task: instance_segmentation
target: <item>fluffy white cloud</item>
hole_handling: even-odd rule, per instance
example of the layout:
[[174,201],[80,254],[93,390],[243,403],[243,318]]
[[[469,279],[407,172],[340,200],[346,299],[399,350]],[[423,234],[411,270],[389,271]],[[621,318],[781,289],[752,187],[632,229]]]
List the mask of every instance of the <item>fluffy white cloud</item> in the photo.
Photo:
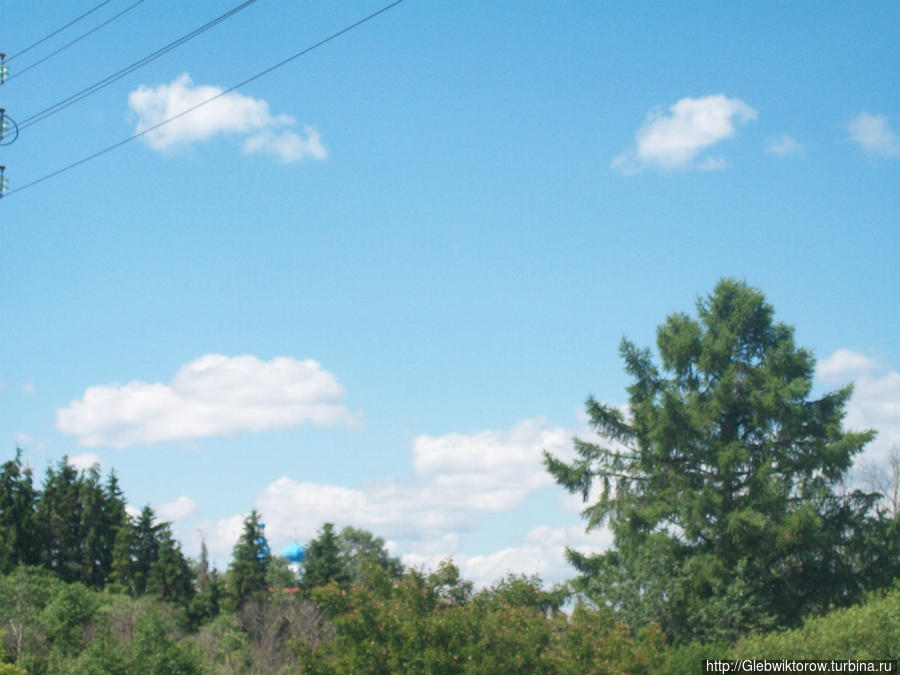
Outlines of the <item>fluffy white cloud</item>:
[[900,446],[900,373],[886,367],[879,361],[847,349],[842,349],[817,363],[817,377],[830,386],[839,386],[852,382],[854,386],[853,394],[848,404],[844,427],[855,430],[875,429],[879,434],[858,459],[856,463],[876,463],[884,461],[891,446]]
[[479,489],[481,494],[469,498],[466,503],[504,510],[520,502],[528,491],[554,482],[543,466],[542,449],[556,451],[570,445],[571,433],[562,428],[547,428],[544,420],[536,418],[520,422],[511,429],[502,431],[490,430],[469,434],[453,433],[437,437],[422,435],[415,439],[413,445],[413,465],[417,475],[427,479],[433,488],[454,490]]
[[685,97],[666,109],[658,106],[649,113],[645,122],[635,134],[635,147],[614,159],[611,166],[625,173],[634,173],[646,167],[656,167],[664,169],[693,168],[712,170],[724,168],[726,164],[724,159],[716,157],[707,157],[698,162],[694,161],[701,152],[734,135],[737,126],[756,119],[757,112],[741,100],[718,95],[695,98]]
[[766,139],[766,151],[771,154],[781,157],[800,154],[804,148],[802,144],[789,135],[784,135]]
[[892,370],[874,374],[861,376],[854,381],[854,391],[848,406],[845,424],[850,429],[876,429],[878,436],[867,449],[862,460],[880,462],[886,458],[889,450],[892,446],[900,446],[900,373]]
[[220,97],[148,133],[144,138],[150,148],[164,150],[209,139],[219,133],[243,138],[243,151],[249,153],[262,153],[276,156],[283,162],[294,162],[307,157],[322,160],[328,155],[317,131],[308,125],[304,127],[305,138],[291,129],[297,122],[288,115],[271,115],[267,101],[231,92],[223,95],[220,87],[209,85],[195,85],[188,74],[184,73],[170,83],[155,87],[141,86],[129,94],[129,107],[137,116],[135,132],[143,132],[214,97]]
[[[595,440],[587,429],[572,430],[551,426],[542,418],[524,419],[508,429],[416,436],[411,443],[412,476],[369,483],[356,487],[300,482],[284,475],[267,486],[255,501],[255,507],[265,518],[267,535],[274,551],[295,539],[303,542],[315,537],[322,522],[333,522],[338,529],[348,525],[365,528],[387,539],[393,552],[401,551],[404,565],[434,569],[443,558],[452,557],[465,576],[480,586],[488,585],[508,573],[537,574],[550,583],[570,577],[573,572],[563,556],[566,545],[588,553],[605,549],[612,539],[607,531],[585,534],[582,525],[563,528],[536,527],[525,536],[521,546],[509,547],[484,555],[465,555],[460,548],[461,533],[477,530],[482,519],[490,515],[513,512],[538,490],[554,483],[543,465],[541,452],[545,449],[558,456],[571,458],[573,433]],[[207,525],[207,541],[211,555],[226,561],[240,534],[243,516],[234,516]]]
[[413,540],[440,538],[448,533],[472,529],[477,518],[486,514],[507,512],[520,506],[534,490],[553,483],[542,462],[542,449],[561,454],[571,445],[569,431],[549,426],[540,418],[521,421],[510,429],[481,431],[472,434],[420,435],[412,443],[413,477],[374,482],[355,488],[300,482],[285,476],[271,483],[256,500],[256,508],[265,515],[269,534],[279,542],[292,536],[312,537],[322,522],[334,522],[337,526],[351,525],[366,528],[386,537]]
[[861,112],[848,124],[848,130],[852,139],[866,152],[886,157],[895,157],[900,156],[900,139],[891,127],[885,115],[877,115],[866,112]]
[[612,534],[607,530],[585,533],[582,527],[559,527],[537,526],[527,533],[521,546],[507,547],[485,555],[468,555],[459,553],[458,541],[448,537],[441,541],[429,545],[425,551],[408,553],[401,557],[406,566],[435,569],[442,560],[452,556],[463,577],[474,582],[477,588],[488,586],[509,574],[537,575],[545,582],[550,583],[562,581],[572,576],[572,569],[565,557],[565,548],[572,548],[584,554],[604,552],[612,543]]
[[834,385],[840,385],[848,383],[858,376],[879,369],[879,363],[875,360],[848,349],[839,349],[829,356],[818,361],[816,365],[816,376],[828,383]]
[[160,504],[156,507],[156,512],[160,520],[172,522],[183,519],[193,514],[197,510],[197,505],[193,500],[186,496],[180,496],[173,500]]
[[227,566],[234,546],[238,540],[243,529],[243,522],[247,514],[237,514],[230,517],[221,519],[213,523],[206,523],[197,528],[192,530],[194,550],[199,551],[202,542],[206,542],[211,562],[220,569]]
[[90,453],[82,453],[74,455],[68,457],[68,464],[78,470],[86,470],[95,465],[102,465],[101,459],[97,453],[88,452]]
[[114,384],[92,386],[85,390],[82,398],[57,411],[57,427],[61,432],[76,436],[80,445],[126,447],[133,445],[232,435],[238,432],[288,428],[308,423],[319,426],[354,425],[357,421],[343,403],[344,391],[334,376],[313,360],[298,360],[282,357],[265,362],[251,355],[231,357],[210,353],[183,366],[169,384],[134,381],[124,385]]
[[285,131],[279,132],[268,130],[249,136],[244,142],[242,148],[244,152],[268,154],[278,157],[282,162],[287,163],[300,160],[307,156],[322,160],[327,157],[327,153],[321,141],[318,131],[310,126],[304,125],[305,139],[295,132]]
[[[265,518],[267,534],[275,549],[298,537],[302,542],[313,537],[323,522],[333,522],[339,528],[348,525],[365,528],[383,537],[404,542],[403,551],[439,558],[454,553],[459,533],[476,529],[479,519],[489,515],[510,512],[523,504],[534,491],[553,483],[542,464],[542,450],[566,456],[571,447],[571,432],[559,427],[551,427],[541,418],[523,420],[507,430],[488,430],[467,434],[454,433],[441,436],[421,435],[412,440],[411,454],[413,476],[372,482],[356,487],[349,487],[301,482],[285,475],[266,487],[255,501],[255,507]],[[240,517],[232,517],[208,526],[210,551],[222,556],[228,555],[239,533]]]

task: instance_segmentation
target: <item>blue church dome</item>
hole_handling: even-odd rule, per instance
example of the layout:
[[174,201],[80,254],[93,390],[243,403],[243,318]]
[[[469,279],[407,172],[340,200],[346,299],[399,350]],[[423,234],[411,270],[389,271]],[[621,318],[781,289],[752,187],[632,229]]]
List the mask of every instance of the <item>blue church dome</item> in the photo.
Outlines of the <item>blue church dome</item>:
[[301,545],[296,542],[294,542],[283,549],[282,555],[287,558],[292,562],[301,562],[305,557],[306,551]]

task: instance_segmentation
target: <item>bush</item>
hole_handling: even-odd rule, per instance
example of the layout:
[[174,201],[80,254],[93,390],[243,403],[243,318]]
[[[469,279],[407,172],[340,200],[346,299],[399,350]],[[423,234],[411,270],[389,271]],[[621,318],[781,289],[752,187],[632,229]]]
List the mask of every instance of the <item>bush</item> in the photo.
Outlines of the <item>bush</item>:
[[857,606],[835,610],[825,616],[809,619],[799,629],[746,637],[732,649],[733,658],[859,659],[891,659],[897,657],[900,643],[900,583],[896,583],[890,592],[873,592],[864,603]]

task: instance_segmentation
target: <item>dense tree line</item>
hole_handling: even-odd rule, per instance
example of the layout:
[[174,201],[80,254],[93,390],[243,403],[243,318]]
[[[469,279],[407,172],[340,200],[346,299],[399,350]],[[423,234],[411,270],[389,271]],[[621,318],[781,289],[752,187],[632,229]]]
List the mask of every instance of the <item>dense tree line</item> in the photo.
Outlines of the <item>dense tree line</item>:
[[151,508],[146,506],[136,519],[126,512],[126,501],[113,472],[103,481],[97,466],[79,472],[63,458],[56,466],[47,468],[42,489],[34,488],[32,470],[23,464],[21,451],[17,451],[15,457],[0,466],[0,571],[7,573],[21,565],[43,567],[64,582],[79,582],[90,588],[100,589],[107,586],[135,597],[150,594],[187,606],[196,592],[191,569],[167,522],[158,522]]

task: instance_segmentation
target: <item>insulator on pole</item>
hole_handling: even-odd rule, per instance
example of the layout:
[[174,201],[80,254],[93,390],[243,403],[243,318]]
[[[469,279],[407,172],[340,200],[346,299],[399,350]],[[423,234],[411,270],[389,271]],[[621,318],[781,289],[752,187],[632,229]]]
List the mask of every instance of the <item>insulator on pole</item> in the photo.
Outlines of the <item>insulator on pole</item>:
[[7,78],[9,73],[9,69],[5,62],[6,53],[0,53],[0,86],[4,83]]
[[[14,120],[5,113],[5,109],[0,108],[0,146],[4,145],[8,145],[14,142],[18,135],[18,127]],[[12,131],[11,138],[4,138],[10,135],[9,131]]]

